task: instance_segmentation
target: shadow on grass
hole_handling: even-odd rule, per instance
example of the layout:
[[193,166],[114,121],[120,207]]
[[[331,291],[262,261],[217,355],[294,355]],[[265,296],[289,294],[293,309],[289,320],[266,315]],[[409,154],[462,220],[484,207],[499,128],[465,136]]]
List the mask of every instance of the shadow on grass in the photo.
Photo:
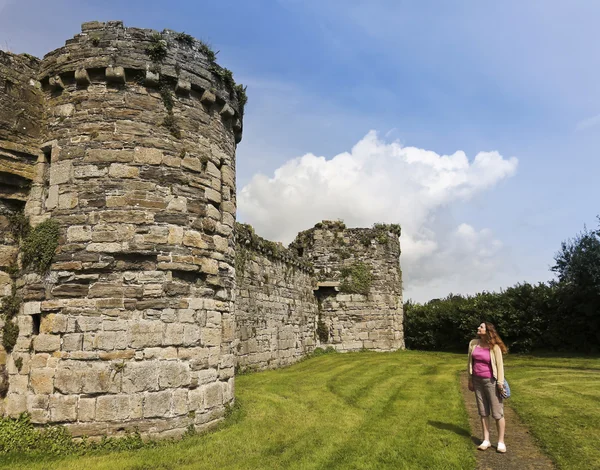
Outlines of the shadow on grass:
[[438,428],[438,429],[450,431],[461,436],[472,437],[470,431],[464,428],[458,426],[454,424],[441,422],[437,421],[433,421],[429,420],[428,425]]

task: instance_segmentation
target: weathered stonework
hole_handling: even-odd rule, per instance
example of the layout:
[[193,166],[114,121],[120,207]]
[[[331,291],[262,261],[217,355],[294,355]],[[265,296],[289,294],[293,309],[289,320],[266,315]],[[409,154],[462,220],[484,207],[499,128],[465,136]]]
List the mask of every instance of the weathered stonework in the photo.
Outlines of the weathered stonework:
[[[0,224],[4,238],[0,251],[0,291],[9,293],[12,281],[5,268],[17,261],[18,248],[4,215],[22,209],[34,225],[50,217],[61,225],[59,245],[50,272],[42,274],[22,270],[16,280],[22,307],[18,318],[19,336],[11,354],[2,356],[10,382],[3,405],[9,417],[28,411],[35,423],[64,423],[75,436],[110,434],[137,427],[146,435],[178,435],[190,425],[201,428],[220,419],[233,399],[234,370],[233,289],[234,285],[235,149],[241,131],[238,98],[222,83],[196,41],[180,42],[175,33],[126,28],[119,22],[84,24],[81,33],[42,60],[2,53],[0,61],[0,137]],[[164,57],[155,61],[147,51],[159,39],[164,42]],[[215,96],[211,103],[201,99],[207,90]],[[147,73],[159,80],[146,82]]]
[[[218,422],[234,399],[234,370],[274,368],[293,363],[322,345],[345,351],[361,349],[390,350],[403,348],[399,232],[385,229],[349,229],[325,222],[299,236],[289,249],[256,236],[249,227],[236,224],[235,151],[242,134],[243,101],[225,72],[206,55],[205,45],[184,35],[125,27],[119,22],[83,24],[81,33],[42,59],[0,52],[0,294],[4,319],[9,298],[19,311],[10,320],[19,331],[9,351],[0,346],[0,415],[15,416],[28,411],[34,424],[63,423],[75,436],[115,434],[136,428],[147,437],[180,436],[190,425],[199,430]],[[23,236],[15,231],[15,220],[25,215],[33,227],[49,219],[58,222],[60,237],[49,271],[41,273],[23,264]],[[362,294],[339,293],[345,267],[363,261],[373,280]],[[326,325],[328,337],[318,336],[321,325]],[[340,246],[347,250],[349,256],[337,257]]]
[[400,227],[396,225],[377,224],[371,229],[359,228],[347,229],[343,223],[325,221],[300,234],[290,246],[313,264],[317,281],[316,296],[318,300],[321,320],[328,331],[326,342],[341,351],[366,349],[386,351],[404,348],[403,323],[402,281],[399,263],[400,249],[399,239]]

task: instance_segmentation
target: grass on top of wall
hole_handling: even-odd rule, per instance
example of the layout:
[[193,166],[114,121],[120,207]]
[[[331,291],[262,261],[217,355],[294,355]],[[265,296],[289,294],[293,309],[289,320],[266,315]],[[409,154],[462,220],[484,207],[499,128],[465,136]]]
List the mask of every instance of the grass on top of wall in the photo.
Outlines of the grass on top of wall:
[[404,351],[396,353],[371,353],[329,354],[307,360],[285,369],[245,375],[236,378],[236,394],[240,405],[230,418],[230,422],[217,431],[159,447],[128,452],[59,458],[45,457],[3,456],[6,469],[116,469],[125,470],[216,469],[359,468],[363,469],[474,468],[474,460],[467,417],[458,386],[457,371],[462,368],[464,357],[456,355]]

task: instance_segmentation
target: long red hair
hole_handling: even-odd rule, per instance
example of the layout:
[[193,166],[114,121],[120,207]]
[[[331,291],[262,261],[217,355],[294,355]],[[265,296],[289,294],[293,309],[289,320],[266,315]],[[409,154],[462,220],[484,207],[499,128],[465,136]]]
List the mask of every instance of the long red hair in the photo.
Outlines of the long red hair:
[[486,329],[486,339],[488,343],[492,348],[497,344],[505,355],[508,351],[508,349],[503,342],[496,330],[495,326],[492,323],[484,322]]

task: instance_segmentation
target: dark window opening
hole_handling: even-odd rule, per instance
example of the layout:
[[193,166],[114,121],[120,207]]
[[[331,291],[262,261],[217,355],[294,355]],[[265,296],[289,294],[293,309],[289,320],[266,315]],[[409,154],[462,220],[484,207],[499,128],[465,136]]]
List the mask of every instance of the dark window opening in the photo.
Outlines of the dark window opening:
[[31,315],[33,323],[33,335],[39,335],[40,331],[41,319],[41,314],[35,314]]
[[50,147],[46,147],[48,148],[42,149],[43,153],[44,172],[43,175],[44,186],[48,188],[50,181],[50,169],[52,153],[52,148]]
[[45,148],[44,150],[43,148],[43,153],[44,163],[49,164],[51,163],[51,160],[52,148]]
[[335,287],[333,286],[319,286],[317,290],[314,292],[315,296],[319,299],[324,300],[330,297],[334,297],[337,295],[337,291]]

